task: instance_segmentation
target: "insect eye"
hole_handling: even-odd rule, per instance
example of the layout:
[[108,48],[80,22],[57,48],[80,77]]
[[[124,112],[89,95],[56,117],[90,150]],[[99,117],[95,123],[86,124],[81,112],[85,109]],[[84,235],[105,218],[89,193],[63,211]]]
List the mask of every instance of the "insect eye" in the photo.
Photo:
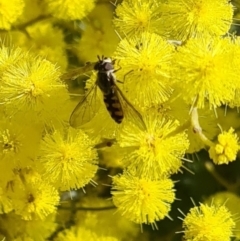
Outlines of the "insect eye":
[[112,63],[105,63],[104,69],[107,71],[112,70],[114,69]]

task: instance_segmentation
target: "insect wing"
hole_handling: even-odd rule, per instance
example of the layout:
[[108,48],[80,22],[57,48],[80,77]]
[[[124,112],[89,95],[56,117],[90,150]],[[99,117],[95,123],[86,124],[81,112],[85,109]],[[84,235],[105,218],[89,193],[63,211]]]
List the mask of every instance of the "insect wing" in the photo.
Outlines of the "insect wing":
[[62,75],[61,78],[61,79],[65,81],[72,80],[73,80],[84,74],[93,70],[96,63],[87,63],[86,65],[81,67],[70,70],[69,72]]
[[123,109],[124,117],[127,121],[131,121],[134,125],[136,125],[142,130],[146,130],[146,126],[141,114],[139,113],[125,96],[121,90],[117,85],[115,85],[116,91],[116,95],[117,93],[120,102]]
[[70,118],[70,125],[75,128],[77,128],[87,123],[92,120],[98,111],[98,110],[100,106],[100,102],[97,96],[97,87],[96,82],[89,90],[83,98],[78,104],[73,111]]

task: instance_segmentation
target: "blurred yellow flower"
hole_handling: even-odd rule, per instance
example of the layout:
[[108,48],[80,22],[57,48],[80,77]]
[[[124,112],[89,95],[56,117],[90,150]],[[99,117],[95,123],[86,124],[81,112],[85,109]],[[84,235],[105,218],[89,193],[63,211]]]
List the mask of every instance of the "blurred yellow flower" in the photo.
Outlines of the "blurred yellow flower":
[[43,4],[46,9],[46,12],[58,18],[68,20],[80,20],[86,16],[93,8],[95,5],[95,0],[43,0]]
[[47,60],[41,57],[35,57],[32,55],[21,50],[2,47],[2,51],[4,51],[6,57],[3,58],[3,69],[0,87],[1,94],[0,99],[0,103],[5,104],[7,116],[21,116],[23,120],[30,120],[36,123],[41,123],[49,125],[58,123],[64,121],[61,118],[65,109],[66,103],[69,98],[66,86],[60,80],[60,72],[56,67],[56,66]]
[[4,232],[6,240],[23,239],[23,240],[27,239],[32,238],[35,241],[46,241],[46,240],[56,229],[57,225],[55,222],[55,214],[49,215],[43,220],[31,220],[27,221],[22,219],[20,215],[16,215],[13,211],[6,216],[1,215],[0,218],[0,223],[1,229],[5,231]]
[[[14,241],[34,241],[32,238],[26,235],[25,237],[19,237],[13,240]],[[3,241],[4,241],[4,240],[3,239]]]
[[54,28],[54,23],[50,21],[39,21],[39,22],[26,28],[27,35],[30,37],[31,42],[27,43],[26,42],[27,47],[31,46],[31,53],[34,53],[45,58],[57,66],[60,66],[62,71],[66,70],[68,64],[66,52],[66,44],[64,40],[64,35],[62,30],[55,26]]
[[109,207],[113,206],[112,200],[108,200],[101,198],[96,198],[92,196],[84,197],[81,202],[81,206],[88,208],[94,208],[99,207],[99,209],[103,208],[103,209],[98,211],[90,210],[89,211],[83,210],[78,210],[76,217],[76,223],[78,227],[84,227],[95,232],[99,236],[112,236],[121,240],[135,240],[140,232],[139,225],[134,223],[122,216],[120,212],[116,212],[116,208],[104,210],[104,206],[105,207]]
[[36,19],[37,18],[42,14],[43,14],[43,10],[40,4],[42,2],[38,0],[24,0],[25,8],[24,6],[23,12],[20,16],[16,21],[14,24],[16,26],[23,24],[24,24],[31,21]]
[[13,206],[15,213],[21,215],[22,219],[27,220],[38,220],[36,219],[44,220],[48,215],[56,212],[56,207],[59,203],[59,195],[56,189],[48,183],[48,180],[40,178],[39,174],[34,172],[30,172],[24,168],[16,177],[11,184],[12,189],[9,191],[9,195],[12,199]]
[[80,61],[85,62],[91,61],[96,62],[96,57],[97,55],[101,56],[103,54],[108,57],[111,57],[116,48],[119,41],[119,38],[115,32],[112,23],[113,12],[110,5],[98,4],[88,16],[87,19],[83,20],[82,23],[84,27],[81,33],[81,38],[77,42],[77,43],[73,45],[73,51],[78,57]]
[[0,29],[4,29],[9,30],[11,29],[11,26],[23,12],[23,10],[25,5],[24,0],[10,0],[12,1],[4,0],[0,0],[0,7],[1,5],[0,12]]
[[92,241],[121,241],[117,239],[118,238],[103,236],[98,236],[95,232],[84,227],[79,227],[75,226],[70,229],[66,229],[65,231],[59,233],[57,237],[53,240],[56,241],[77,241],[81,240]]
[[[0,187],[0,212],[1,214],[6,213],[8,213],[12,211],[13,210],[12,201],[10,197],[8,195],[6,188],[2,187]],[[3,186],[2,182],[1,185],[2,186]]]

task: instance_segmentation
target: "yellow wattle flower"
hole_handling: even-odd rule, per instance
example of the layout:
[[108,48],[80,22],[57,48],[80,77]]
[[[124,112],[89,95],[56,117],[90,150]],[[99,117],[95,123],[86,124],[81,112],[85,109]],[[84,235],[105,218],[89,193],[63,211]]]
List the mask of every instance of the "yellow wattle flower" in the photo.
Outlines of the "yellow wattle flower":
[[2,75],[0,87],[1,94],[0,99],[0,103],[5,105],[5,112],[7,116],[21,117],[25,121],[32,121],[36,123],[46,124],[48,125],[61,123],[64,118],[66,109],[66,104],[69,98],[66,86],[60,79],[61,74],[58,68],[52,63],[42,57],[36,57],[29,53],[20,49],[21,48],[5,47],[0,48],[0,53],[3,53],[1,57],[2,67],[0,71],[0,75]]
[[201,241],[205,240],[212,241],[229,241],[233,234],[233,230],[236,224],[235,223],[230,212],[228,210],[224,205],[215,205],[213,204],[209,206],[208,205],[200,204],[201,205],[190,209],[189,213],[185,216],[183,220],[184,234],[184,240],[188,241],[192,240],[197,241]]
[[240,239],[240,224],[238,221],[239,205],[240,201],[240,197],[234,193],[229,191],[221,191],[223,192],[219,192],[215,193],[209,197],[207,199],[204,203],[210,205],[214,200],[214,204],[219,205],[219,206],[224,205],[231,213],[234,218],[234,221],[236,221],[236,225],[234,229],[234,237],[237,237],[235,238]]
[[136,170],[138,176],[145,177],[155,180],[160,178],[163,176],[178,172],[182,165],[183,164],[181,159],[190,145],[185,132],[171,134],[178,128],[179,124],[177,121],[162,119],[154,112],[148,112],[145,117],[145,122],[148,130],[142,131],[141,132],[137,126],[129,124],[124,127],[118,139],[119,144],[123,149],[127,148],[125,156],[122,161],[125,168],[132,170]]
[[113,22],[118,31],[119,31],[125,35],[132,36],[137,35],[145,31],[153,33],[164,34],[163,26],[161,16],[161,11],[162,11],[160,3],[154,0],[126,0],[121,3],[117,5],[115,12],[117,16],[113,20]]
[[143,32],[130,38],[126,38],[121,40],[114,54],[114,58],[118,60],[120,68],[117,73],[117,79],[124,82],[123,87],[128,97],[132,103],[143,109],[146,109],[154,105],[158,105],[169,99],[173,89],[172,89],[170,69],[173,55],[174,47],[161,37],[154,33]]
[[161,18],[164,26],[171,39],[184,40],[193,37],[199,37],[208,35],[211,36],[221,36],[226,34],[229,30],[232,22],[233,14],[233,5],[227,0],[171,0],[166,3],[164,7],[162,7],[162,13]]
[[171,205],[175,199],[175,195],[173,187],[173,183],[171,179],[167,179],[151,180],[147,178],[142,178],[138,177],[126,172],[121,175],[113,176],[113,186],[111,192],[113,196],[113,203],[117,206],[118,210],[123,216],[132,221],[139,224],[153,224],[157,221],[161,220],[167,215],[171,208]]
[[239,143],[239,139],[236,133],[234,133],[234,129],[232,128],[230,128],[228,132],[225,131],[218,135],[218,143],[214,146],[211,147],[209,151],[210,158],[212,159],[214,163],[218,165],[223,164],[228,164],[228,163],[233,161],[236,160],[237,156],[237,154],[240,148]]
[[98,168],[97,163],[97,153],[93,146],[92,142],[89,138],[84,132],[80,130],[76,130],[71,128],[71,129],[64,131],[57,130],[52,133],[49,133],[45,135],[40,145],[40,150],[38,159],[41,164],[41,174],[53,185],[58,189],[63,191],[73,189],[77,189],[82,188],[91,181],[95,174]]
[[[5,72],[3,71],[9,70],[10,67],[20,61],[25,61],[29,58],[29,54],[27,51],[23,51],[21,48],[17,47],[9,46],[5,46],[5,44],[1,42],[0,43],[0,75],[3,76],[1,75]],[[19,37],[18,35],[17,37]]]
[[211,37],[204,36],[201,38],[190,39],[185,45],[179,47],[173,60],[174,60],[172,68],[172,80],[177,82],[178,90],[182,97],[190,106],[194,105],[199,108],[205,108],[207,101],[209,104],[209,108],[213,109],[223,104],[227,104],[234,98],[236,89],[238,88],[238,72],[234,63],[238,55],[233,55],[233,51],[235,48],[234,42],[229,38]]

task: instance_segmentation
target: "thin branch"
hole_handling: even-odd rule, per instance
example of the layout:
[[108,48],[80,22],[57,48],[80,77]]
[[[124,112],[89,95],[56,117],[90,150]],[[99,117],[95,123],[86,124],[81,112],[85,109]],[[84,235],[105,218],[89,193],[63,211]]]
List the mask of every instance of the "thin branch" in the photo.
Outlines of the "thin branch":
[[220,175],[219,174],[216,170],[214,166],[211,162],[207,161],[206,163],[205,161],[205,166],[206,168],[209,172],[221,185],[225,187],[228,191],[236,193],[236,192],[239,187],[239,183],[233,184],[232,184],[228,182]]
[[25,23],[13,26],[12,29],[13,30],[23,30],[27,27],[36,23],[43,20],[50,19],[53,17],[47,16],[39,15],[41,16],[36,17],[38,18],[32,19],[29,21]]
[[209,146],[210,147],[214,145],[214,143],[207,138],[202,131],[202,129],[199,122],[198,112],[197,107],[193,107],[191,113],[191,124],[193,128],[194,133],[196,133],[205,145]]
[[[92,211],[103,211],[107,210],[116,209],[116,207],[114,206],[108,206],[104,207],[77,207],[73,210],[77,210]],[[60,205],[59,209],[65,210],[69,210],[72,208],[68,207],[61,207]]]

